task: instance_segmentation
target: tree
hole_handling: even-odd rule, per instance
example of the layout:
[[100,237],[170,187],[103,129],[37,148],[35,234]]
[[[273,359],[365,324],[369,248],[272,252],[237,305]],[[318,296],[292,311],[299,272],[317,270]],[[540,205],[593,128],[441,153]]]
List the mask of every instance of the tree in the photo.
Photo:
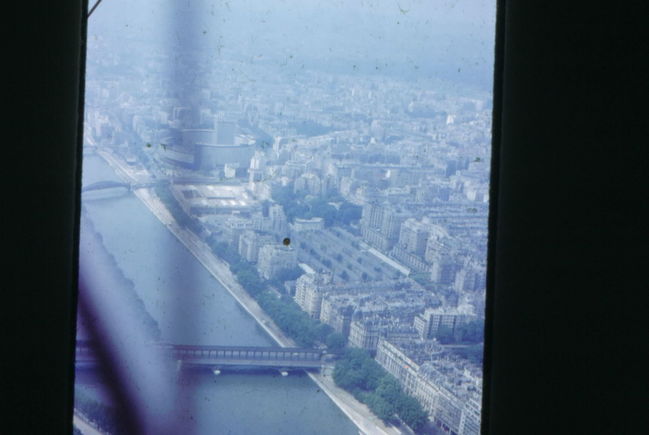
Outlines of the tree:
[[333,374],[334,383],[340,387],[350,391],[358,390],[362,388],[364,378],[362,373],[359,368],[354,368],[352,362],[343,360],[336,363]]
[[278,282],[282,282],[295,280],[303,274],[302,270],[298,267],[288,269],[284,269],[280,271],[275,279]]
[[235,273],[239,282],[250,294],[254,296],[258,294],[264,290],[265,286],[262,282],[260,277],[255,269],[251,267],[245,267]]
[[438,329],[436,334],[435,334],[440,343],[445,344],[449,344],[455,341],[452,329],[444,325],[440,325]]
[[428,417],[426,412],[421,405],[415,398],[403,394],[396,403],[397,413],[404,422],[415,431],[419,430],[425,425],[428,420]]
[[457,328],[458,332],[459,339],[463,342],[476,343],[483,341],[484,331],[484,322],[481,320],[473,320],[461,325]]
[[337,332],[335,332],[328,335],[325,342],[327,347],[329,351],[334,352],[338,352],[342,350],[346,344],[346,340],[344,336]]
[[454,353],[470,361],[475,364],[482,364],[483,360],[483,344],[475,344],[477,345],[468,346],[464,348],[453,349]]
[[340,207],[338,211],[338,222],[344,225],[348,225],[353,222],[361,219],[362,213],[362,207],[346,202],[344,202]]
[[322,217],[324,220],[325,226],[331,226],[337,219],[337,211],[335,207],[321,199],[318,199],[310,203],[311,207],[310,211],[313,216]]
[[365,374],[364,383],[364,387],[368,390],[375,390],[379,385],[381,380],[385,373],[379,364],[367,354],[366,354],[361,366]]
[[367,404],[375,415],[385,422],[392,419],[396,412],[396,408],[394,403],[389,402],[380,396],[375,394],[371,394],[367,396]]
[[415,431],[420,430],[425,424],[427,420],[427,415],[420,404],[416,399],[405,394],[396,379],[388,373],[363,349],[350,348],[346,349],[334,368],[334,380],[337,385],[349,391],[359,400],[367,404],[375,415],[385,421],[391,420],[396,414]]
[[378,386],[376,390],[376,393],[386,400],[393,403],[397,403],[401,399],[403,394],[398,382],[392,375],[386,375],[381,377],[378,383]]
[[316,321],[312,321],[317,339],[323,343],[326,343],[327,337],[334,332],[332,327],[330,325]]

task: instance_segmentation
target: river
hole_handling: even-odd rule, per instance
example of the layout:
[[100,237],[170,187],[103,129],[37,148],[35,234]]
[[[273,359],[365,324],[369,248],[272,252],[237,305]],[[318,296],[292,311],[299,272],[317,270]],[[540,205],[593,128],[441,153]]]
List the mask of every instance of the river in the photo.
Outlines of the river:
[[[134,283],[135,289],[148,311],[158,323],[162,333],[162,341],[179,344],[271,346],[275,343],[256,322],[167,229],[132,193],[85,201],[84,208],[96,231],[102,236],[105,247],[113,255],[124,275]],[[354,425],[308,376],[299,372],[283,377],[276,373],[227,373],[216,376],[208,371],[192,371],[184,374],[178,402],[185,425],[194,434],[319,434],[354,435],[359,432]],[[98,155],[83,158],[83,183],[87,185],[99,181],[120,179]],[[78,373],[76,386],[93,397],[104,398],[99,381],[93,374]]]

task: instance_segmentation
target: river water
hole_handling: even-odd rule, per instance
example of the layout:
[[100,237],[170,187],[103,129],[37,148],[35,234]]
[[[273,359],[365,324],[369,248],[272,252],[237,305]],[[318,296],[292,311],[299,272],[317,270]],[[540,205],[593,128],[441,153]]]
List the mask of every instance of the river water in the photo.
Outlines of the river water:
[[[274,346],[273,341],[193,256],[132,193],[119,196],[84,201],[85,212],[125,276],[132,281],[147,310],[157,321],[162,333],[162,341],[178,344]],[[318,434],[354,435],[358,432],[353,424],[304,373],[291,373],[287,378],[275,373],[227,373],[216,376],[207,371],[184,372],[178,405],[186,422],[182,424],[194,434]],[[87,185],[99,181],[120,179],[99,156],[85,156],[83,164],[83,183]],[[99,380],[90,373],[78,373],[76,387],[97,398],[104,398]]]

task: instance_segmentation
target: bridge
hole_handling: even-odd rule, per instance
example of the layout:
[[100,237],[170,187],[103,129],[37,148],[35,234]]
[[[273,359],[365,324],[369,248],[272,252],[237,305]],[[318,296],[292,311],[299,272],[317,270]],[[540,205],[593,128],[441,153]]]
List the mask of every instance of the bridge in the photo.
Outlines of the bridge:
[[101,181],[89,184],[82,187],[82,193],[107,189],[121,188],[131,191],[129,190],[145,187],[149,187],[153,186],[157,184],[162,181],[156,180],[146,181],[129,183],[125,182],[108,180],[106,181]]
[[87,192],[107,189],[116,188],[123,188],[131,191],[131,184],[117,181],[99,181],[82,187],[82,191],[83,193]]
[[[156,343],[154,346],[161,350],[163,354],[184,367],[203,367],[217,370],[236,367],[245,368],[270,368],[282,370],[294,369],[319,370],[323,364],[325,354],[322,350],[303,348],[263,347],[245,346],[212,346],[190,345],[179,345]],[[76,347],[76,366],[92,365],[96,360],[91,343],[78,341]]]
[[264,347],[224,346],[194,346],[172,345],[165,348],[175,360],[180,361],[187,366],[204,366],[219,368],[230,366],[286,369],[290,368],[309,369],[319,369],[322,364],[323,352],[318,350],[298,348]]

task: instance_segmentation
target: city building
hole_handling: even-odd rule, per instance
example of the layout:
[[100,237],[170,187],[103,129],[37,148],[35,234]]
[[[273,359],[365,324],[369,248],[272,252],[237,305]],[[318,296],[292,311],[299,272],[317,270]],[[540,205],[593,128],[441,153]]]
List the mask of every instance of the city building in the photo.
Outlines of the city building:
[[324,286],[330,285],[331,281],[331,276],[326,274],[308,273],[299,277],[296,281],[296,290],[294,298],[295,302],[311,317],[316,319],[320,317],[321,305],[323,295],[325,291]]
[[431,226],[412,218],[408,218],[402,223],[399,236],[399,245],[407,252],[423,257],[430,234],[430,227]]
[[418,332],[421,339],[431,339],[437,336],[441,332],[448,333],[453,335],[457,333],[457,328],[475,317],[468,311],[455,308],[446,308],[441,307],[437,308],[431,308],[422,313],[417,315],[414,320],[414,327]]
[[280,271],[295,268],[297,264],[297,255],[295,250],[291,247],[278,244],[263,245],[259,250],[258,259],[258,263],[257,267],[260,275],[267,279],[275,278]]
[[407,219],[408,214],[403,212],[393,210],[388,204],[380,205],[376,203],[371,203],[364,205],[360,224],[361,226],[361,234],[364,240],[381,251],[386,252],[395,244],[398,239],[401,223]]
[[345,337],[349,336],[351,321],[356,308],[356,297],[345,294],[325,294],[321,300],[321,304],[320,321],[325,324],[329,325],[337,332],[341,334]]
[[269,206],[268,214],[271,224],[270,231],[275,234],[282,238],[288,234],[289,227],[287,218],[285,214],[282,206],[278,204],[273,204]]
[[236,184],[172,184],[170,187],[172,193],[181,206],[188,214],[201,216],[205,215],[218,214],[249,213],[260,210],[261,206],[242,185]]
[[380,338],[395,338],[398,340],[417,338],[417,333],[411,326],[401,321],[401,319],[390,316],[374,315],[363,317],[362,312],[357,319],[351,321],[348,340],[348,346],[360,348],[373,352],[377,350],[378,343]]
[[298,233],[308,231],[318,231],[324,229],[324,219],[320,217],[314,217],[309,219],[301,218],[295,218],[293,223],[291,226],[292,231]]
[[272,235],[259,233],[251,230],[246,230],[239,236],[238,251],[239,255],[247,261],[255,264],[258,260],[259,249],[266,245],[270,245],[275,243],[275,239]]
[[481,368],[448,357],[436,342],[424,341],[402,341],[380,338],[377,346],[376,361],[398,380],[405,392],[417,398],[433,422],[445,432],[457,435],[480,435],[480,419],[482,388]]
[[265,154],[257,150],[253,155],[250,161],[249,174],[249,183],[255,183],[263,181],[264,177],[264,173],[266,169],[266,159]]

